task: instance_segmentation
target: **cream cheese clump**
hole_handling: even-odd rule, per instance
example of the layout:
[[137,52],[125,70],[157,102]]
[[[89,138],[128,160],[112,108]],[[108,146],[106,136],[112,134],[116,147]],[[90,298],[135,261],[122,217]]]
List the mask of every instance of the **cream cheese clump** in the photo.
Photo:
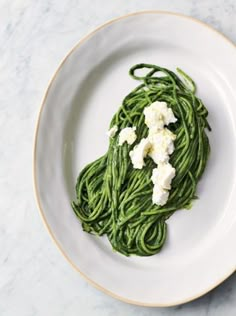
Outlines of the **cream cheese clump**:
[[114,125],[114,126],[110,128],[107,132],[107,134],[110,138],[114,137],[118,130],[118,126],[116,125]]
[[137,127],[127,127],[123,129],[122,129],[119,134],[119,146],[123,145],[126,141],[129,145],[132,145],[135,141],[137,137],[135,132],[136,128]]
[[171,189],[171,182],[172,180],[175,176],[175,168],[169,163],[160,163],[157,168],[154,168],[153,170],[151,179],[154,185],[158,185],[164,189],[169,190]]
[[168,200],[169,195],[169,191],[165,189],[158,185],[154,185],[153,191],[153,195],[152,198],[153,204],[158,204],[156,205],[162,206],[166,204]]
[[156,132],[159,130],[163,129],[163,128],[171,123],[175,123],[177,120],[174,115],[172,109],[167,107],[167,103],[165,102],[156,101],[149,106],[144,109],[145,123],[148,127],[151,133]]
[[149,155],[153,160],[156,164],[166,162],[168,162],[169,158],[169,156],[173,153],[174,149],[174,140],[176,139],[176,135],[166,128],[162,128],[164,129],[158,131],[155,133],[150,133],[148,137],[151,144],[151,149],[149,153]]
[[147,155],[151,145],[149,139],[147,138],[143,138],[138,145],[137,144],[129,154],[134,168],[138,169],[142,169],[145,164],[144,161],[144,159]]

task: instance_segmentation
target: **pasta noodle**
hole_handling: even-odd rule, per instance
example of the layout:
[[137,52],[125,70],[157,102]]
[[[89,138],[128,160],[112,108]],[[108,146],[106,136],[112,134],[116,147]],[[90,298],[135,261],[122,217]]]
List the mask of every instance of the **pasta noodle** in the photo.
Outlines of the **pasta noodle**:
[[[176,211],[182,209],[189,209],[196,198],[196,186],[206,166],[210,150],[209,142],[205,129],[211,130],[207,120],[208,112],[202,101],[195,94],[196,87],[192,79],[181,70],[177,69],[180,76],[165,68],[149,64],[139,64],[132,67],[129,73],[133,79],[140,81],[140,85],[125,97],[120,108],[111,120],[110,127],[117,125],[119,130],[126,127],[136,126],[137,140],[131,145],[125,143],[121,146],[118,145],[118,132],[110,140],[108,151],[100,158],[86,166],[79,175],[76,186],[77,201],[72,202],[73,210],[81,222],[84,231],[97,235],[107,235],[113,249],[127,256],[133,254],[140,256],[149,256],[158,253],[161,249],[166,239],[167,233],[167,227],[166,220]],[[176,136],[174,152],[171,156],[170,163],[176,170],[176,175],[172,182],[172,186],[167,204],[159,206],[152,203],[152,195],[153,185],[151,179],[152,171],[156,166],[150,157],[145,158],[145,166],[140,170],[133,168],[129,155],[130,150],[143,138],[147,136],[148,129],[144,122],[143,109],[155,101],[165,101],[172,110],[177,119],[177,123],[172,123],[168,127]],[[137,75],[144,72],[144,75]]]

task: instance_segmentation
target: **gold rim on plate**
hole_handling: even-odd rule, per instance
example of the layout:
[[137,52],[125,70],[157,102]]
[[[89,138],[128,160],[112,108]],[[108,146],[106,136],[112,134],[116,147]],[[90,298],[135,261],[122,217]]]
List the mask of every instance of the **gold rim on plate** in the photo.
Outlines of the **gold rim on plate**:
[[236,45],[232,42],[224,35],[207,24],[203,22],[192,17],[177,13],[165,11],[153,10],[147,11],[140,11],[124,15],[120,17],[112,19],[105,23],[101,25],[85,36],[75,45],[65,57],[61,63],[50,81],[42,102],[39,112],[37,120],[34,138],[33,153],[33,177],[34,191],[37,204],[39,212],[41,216],[43,222],[47,229],[49,234],[57,247],[61,253],[77,272],[89,283],[96,288],[109,295],[119,300],[130,304],[149,307],[167,307],[174,306],[186,303],[196,299],[202,296],[210,291],[219,285],[236,271],[234,270],[229,272],[221,279],[215,284],[204,291],[192,297],[187,298],[187,299],[174,302],[167,304],[144,303],[139,301],[134,301],[118,295],[108,290],[92,280],[79,269],[76,265],[67,255],[64,251],[54,235],[47,221],[42,208],[39,196],[36,173],[36,153],[38,134],[39,127],[41,116],[42,111],[44,107],[46,99],[53,82],[57,76],[58,73],[69,56],[84,42],[91,37],[100,30],[111,24],[115,23],[119,21],[133,16],[145,14],[151,14],[168,15],[175,16],[190,20],[203,26],[209,29],[215,33],[223,39],[229,44],[230,44],[236,49]]

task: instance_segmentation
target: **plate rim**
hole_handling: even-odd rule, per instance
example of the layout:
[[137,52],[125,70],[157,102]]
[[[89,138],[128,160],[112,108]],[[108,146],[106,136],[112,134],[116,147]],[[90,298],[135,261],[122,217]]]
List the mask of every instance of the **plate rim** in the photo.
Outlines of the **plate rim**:
[[123,302],[134,305],[148,307],[169,307],[187,303],[192,301],[206,294],[218,286],[233,274],[236,270],[234,269],[226,273],[224,277],[219,280],[213,285],[201,292],[193,296],[180,300],[168,303],[161,304],[159,303],[147,303],[140,301],[132,300],[116,294],[102,286],[83,273],[69,257],[63,249],[56,237],[54,235],[49,224],[48,223],[41,203],[36,172],[36,154],[38,135],[42,112],[46,102],[47,97],[53,83],[64,64],[70,55],[85,42],[102,29],[110,25],[133,16],[152,14],[174,16],[194,22],[203,26],[222,38],[226,43],[231,45],[236,50],[236,45],[225,35],[206,23],[196,18],[180,13],[162,10],[140,10],[142,11],[137,11],[113,18],[95,28],[82,37],[69,51],[62,60],[53,75],[50,79],[43,97],[41,103],[37,116],[33,140],[33,158],[32,169],[34,194],[37,206],[40,216],[47,231],[59,251],[69,264],[82,276],[84,280],[97,289],[110,296]]

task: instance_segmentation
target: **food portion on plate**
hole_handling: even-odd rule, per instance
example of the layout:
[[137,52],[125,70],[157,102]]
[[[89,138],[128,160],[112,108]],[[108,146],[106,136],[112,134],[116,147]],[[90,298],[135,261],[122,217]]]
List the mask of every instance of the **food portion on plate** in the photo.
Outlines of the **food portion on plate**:
[[79,175],[76,186],[77,201],[72,202],[73,210],[81,222],[84,231],[98,236],[107,235],[113,249],[127,256],[131,255],[148,256],[158,253],[164,245],[167,234],[167,219],[177,210],[191,208],[193,200],[196,199],[196,190],[197,184],[204,171],[210,151],[209,141],[205,130],[210,128],[207,120],[208,112],[201,100],[196,95],[196,87],[194,82],[183,70],[177,69],[179,76],[170,70],[152,64],[137,64],[130,69],[130,76],[141,83],[123,99],[122,104],[111,120],[110,127],[107,133],[109,138],[109,147],[107,152],[101,157],[86,166]]

